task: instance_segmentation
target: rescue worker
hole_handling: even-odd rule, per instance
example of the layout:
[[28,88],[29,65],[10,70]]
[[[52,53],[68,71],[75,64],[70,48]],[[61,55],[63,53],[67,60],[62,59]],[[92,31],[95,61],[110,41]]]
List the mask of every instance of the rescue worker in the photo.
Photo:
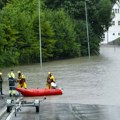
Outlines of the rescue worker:
[[18,85],[17,87],[23,88],[27,89],[27,85],[26,82],[25,77],[20,70],[19,72],[18,70],[18,80],[17,80],[19,84]]
[[55,88],[56,86],[56,82],[55,84],[56,81],[54,76],[53,76],[51,72],[48,72],[47,82],[46,87],[49,89]]
[[15,84],[16,81],[15,78],[14,70],[12,68],[11,70],[8,74],[9,88],[9,96],[12,97],[10,96],[15,96],[16,95]]
[[2,91],[2,85],[3,81],[2,76],[2,72],[0,72],[0,89],[1,95],[4,95]]

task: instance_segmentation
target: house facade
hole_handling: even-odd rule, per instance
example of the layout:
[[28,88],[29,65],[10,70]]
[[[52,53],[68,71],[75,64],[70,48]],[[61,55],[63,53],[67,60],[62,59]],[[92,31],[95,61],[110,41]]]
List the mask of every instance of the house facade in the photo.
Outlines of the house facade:
[[105,32],[103,38],[103,42],[100,43],[105,44],[106,44],[110,42],[115,40],[116,39],[120,37],[120,0],[119,0],[115,3],[117,4],[114,4],[112,11],[114,13],[114,17],[112,21],[111,25],[108,30],[108,31]]

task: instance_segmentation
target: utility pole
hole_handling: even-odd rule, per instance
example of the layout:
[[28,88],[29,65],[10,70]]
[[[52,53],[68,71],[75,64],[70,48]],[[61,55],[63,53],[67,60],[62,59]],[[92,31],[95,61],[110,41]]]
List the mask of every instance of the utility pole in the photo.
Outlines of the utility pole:
[[40,0],[38,0],[38,7],[39,19],[39,38],[40,50],[40,62],[41,72],[42,70],[42,50],[41,45],[42,47],[41,42],[41,25],[40,12]]
[[88,49],[88,55],[90,59],[90,47],[89,38],[89,34],[88,23],[88,19],[87,10],[87,6],[86,1],[88,0],[85,0],[85,8],[86,20],[86,25],[87,33],[87,37]]

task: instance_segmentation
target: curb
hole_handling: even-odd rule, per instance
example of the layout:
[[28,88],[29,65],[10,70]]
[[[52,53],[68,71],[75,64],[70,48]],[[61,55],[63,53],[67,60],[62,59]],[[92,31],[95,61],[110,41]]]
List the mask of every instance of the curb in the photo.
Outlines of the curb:
[[0,113],[0,117],[2,117],[4,113],[5,113],[7,109],[6,104],[2,109],[1,107]]
[[[7,113],[7,105],[5,104],[0,110],[0,119],[3,115],[3,113],[4,115],[6,111]],[[23,97],[21,97],[16,100],[16,101],[20,101]]]

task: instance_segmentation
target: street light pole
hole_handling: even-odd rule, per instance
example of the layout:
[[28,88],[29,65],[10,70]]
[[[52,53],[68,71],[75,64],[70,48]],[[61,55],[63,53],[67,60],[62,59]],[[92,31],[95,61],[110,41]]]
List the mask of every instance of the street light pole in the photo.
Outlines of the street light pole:
[[86,2],[88,0],[85,0],[85,9],[86,19],[86,23],[87,35],[88,48],[88,55],[90,58],[90,47],[89,40],[89,36],[88,23],[87,11],[87,7]]
[[41,26],[40,13],[40,0],[38,0],[38,7],[39,19],[39,38],[40,50],[40,65],[42,71],[42,55],[41,42]]

